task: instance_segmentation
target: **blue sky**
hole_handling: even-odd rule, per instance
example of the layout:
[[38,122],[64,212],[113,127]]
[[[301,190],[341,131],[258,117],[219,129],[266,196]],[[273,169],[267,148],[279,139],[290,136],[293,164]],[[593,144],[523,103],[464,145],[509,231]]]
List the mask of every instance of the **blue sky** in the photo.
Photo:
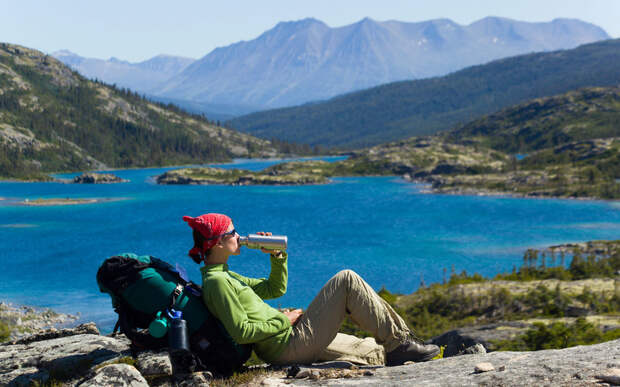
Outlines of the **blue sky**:
[[346,25],[368,17],[378,20],[421,21],[438,18],[449,18],[460,24],[467,24],[487,16],[498,16],[527,21],[549,21],[555,18],[576,18],[601,26],[611,37],[620,37],[620,0],[467,0],[382,0],[316,0],[310,1],[284,0],[238,1],[232,0],[204,1],[122,0],[95,1],[81,0],[0,0],[0,12],[3,20],[0,24],[0,41],[20,44],[50,53],[60,49],[68,49],[82,56],[102,58],[114,57],[131,61],[145,60],[161,53],[200,58],[215,48],[243,40],[251,40],[279,22],[313,17],[322,20],[332,27]]

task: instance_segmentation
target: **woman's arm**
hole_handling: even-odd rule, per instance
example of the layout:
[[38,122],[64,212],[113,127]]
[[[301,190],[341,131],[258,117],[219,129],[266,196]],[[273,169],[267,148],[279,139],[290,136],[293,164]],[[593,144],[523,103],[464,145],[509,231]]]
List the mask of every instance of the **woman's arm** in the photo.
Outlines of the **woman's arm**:
[[287,252],[279,252],[270,255],[271,267],[271,271],[268,279],[262,278],[251,278],[240,275],[238,273],[230,272],[229,273],[242,281],[252,288],[257,295],[263,299],[270,299],[277,298],[285,294],[287,289],[288,274],[287,261]]

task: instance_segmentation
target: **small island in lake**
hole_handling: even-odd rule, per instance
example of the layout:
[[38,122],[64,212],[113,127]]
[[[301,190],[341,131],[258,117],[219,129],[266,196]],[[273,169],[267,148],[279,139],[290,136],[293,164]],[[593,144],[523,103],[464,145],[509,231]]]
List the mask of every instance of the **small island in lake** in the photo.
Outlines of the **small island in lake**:
[[288,163],[280,165],[273,166],[262,171],[255,172],[247,170],[214,168],[210,167],[192,168],[186,168],[169,171],[156,177],[157,184],[185,184],[206,185],[210,184],[229,185],[297,185],[324,184],[328,182],[327,176],[323,174],[321,169],[315,169],[309,168],[304,164],[304,168],[283,168],[282,165],[288,165],[296,163]]
[[101,201],[100,199],[88,198],[49,198],[47,199],[39,198],[34,200],[24,199],[20,204],[28,206],[47,206],[68,205],[91,204]]
[[107,173],[99,173],[85,172],[78,176],[73,179],[73,183],[84,184],[92,184],[113,183],[117,183],[126,182],[129,180],[122,179],[115,175]]
[[40,198],[32,200],[27,198],[17,204],[21,205],[30,206],[48,206],[71,205],[78,205],[99,203],[106,202],[118,201],[123,200],[127,200],[127,198],[121,198],[117,197],[113,198],[68,198]]

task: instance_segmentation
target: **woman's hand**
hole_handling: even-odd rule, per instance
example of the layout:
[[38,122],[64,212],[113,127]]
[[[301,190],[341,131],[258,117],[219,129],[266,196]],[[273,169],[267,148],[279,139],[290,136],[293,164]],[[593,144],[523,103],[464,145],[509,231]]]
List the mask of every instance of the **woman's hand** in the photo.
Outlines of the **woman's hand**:
[[303,313],[302,309],[293,309],[295,310],[290,310],[282,312],[288,317],[288,318],[291,324],[291,325],[295,325],[295,324],[303,314]]
[[[272,250],[261,248],[261,250],[263,253],[276,255],[280,253],[280,250]],[[270,232],[256,232],[257,235],[267,236],[271,236],[273,234]]]

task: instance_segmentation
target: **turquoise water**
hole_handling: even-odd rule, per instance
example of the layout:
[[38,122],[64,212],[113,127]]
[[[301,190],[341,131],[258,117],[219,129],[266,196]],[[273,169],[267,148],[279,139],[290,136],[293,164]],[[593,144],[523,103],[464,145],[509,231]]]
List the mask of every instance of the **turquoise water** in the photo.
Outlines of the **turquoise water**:
[[[122,252],[153,255],[184,266],[192,279],[199,282],[199,269],[186,254],[192,243],[190,230],[180,218],[184,215],[196,216],[206,212],[223,212],[233,217],[236,229],[243,234],[259,231],[268,231],[289,236],[289,289],[285,296],[270,303],[275,306],[306,307],[323,284],[340,269],[349,268],[359,272],[376,290],[383,286],[395,292],[410,293],[419,286],[421,275],[427,283],[441,280],[443,268],[493,275],[519,265],[525,248],[596,239],[617,239],[620,234],[620,205],[616,202],[509,198],[422,194],[418,186],[394,177],[338,178],[332,184],[313,186],[157,186],[151,178],[166,168],[114,171],[116,175],[132,181],[122,184],[100,185],[78,185],[54,183],[0,183],[0,241],[0,300],[52,308],[69,313],[81,312],[83,320],[95,320],[103,329],[110,329],[115,320],[109,299],[98,291],[95,280],[96,269],[104,258]],[[230,268],[250,276],[268,276],[270,260],[260,252],[244,249],[241,256],[230,258]],[[75,206],[30,207],[16,205],[17,201],[40,197],[92,197],[117,199],[94,204]],[[259,169],[278,161],[239,160],[224,167]]]

